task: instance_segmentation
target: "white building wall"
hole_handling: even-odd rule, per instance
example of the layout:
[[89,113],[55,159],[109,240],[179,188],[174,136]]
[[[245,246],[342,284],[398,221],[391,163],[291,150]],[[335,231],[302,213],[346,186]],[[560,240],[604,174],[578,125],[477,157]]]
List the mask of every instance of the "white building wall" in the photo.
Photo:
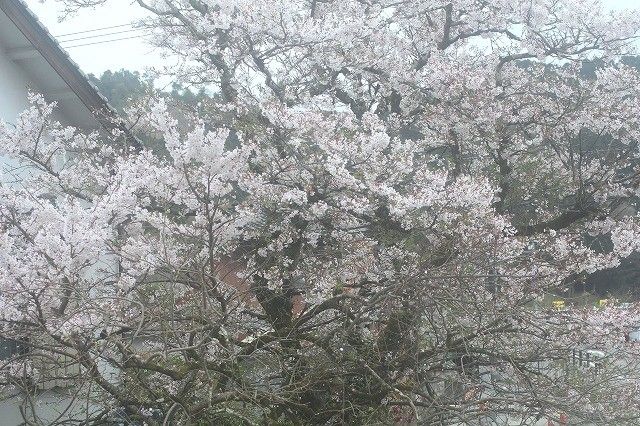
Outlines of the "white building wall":
[[0,49],[0,120],[9,122],[13,122],[18,114],[25,109],[28,104],[27,99],[27,95],[29,83],[24,74],[17,65],[8,58],[2,49]]

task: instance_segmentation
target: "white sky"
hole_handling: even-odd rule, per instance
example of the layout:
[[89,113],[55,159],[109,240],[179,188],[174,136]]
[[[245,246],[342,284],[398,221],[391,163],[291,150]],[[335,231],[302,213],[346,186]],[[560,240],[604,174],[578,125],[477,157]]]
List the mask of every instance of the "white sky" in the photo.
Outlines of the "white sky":
[[[27,4],[49,31],[57,39],[70,55],[73,60],[77,62],[85,73],[101,74],[105,69],[118,70],[122,68],[133,70],[143,71],[147,67],[159,67],[163,65],[163,61],[158,52],[144,41],[144,31],[135,29],[129,25],[144,16],[143,10],[137,6],[132,6],[130,0],[113,0],[108,3],[108,7],[98,7],[94,9],[84,9],[75,16],[68,17],[60,22],[61,8],[59,4],[51,0],[26,0]],[[68,34],[114,26],[120,26],[99,31],[70,35]],[[104,43],[105,40],[126,39],[117,41]],[[85,38],[98,35],[100,37]],[[78,45],[96,43],[84,46]]]
[[[114,26],[120,26],[101,31],[58,37],[62,45],[86,73],[100,74],[107,69],[116,70],[123,68],[133,70],[143,71],[147,67],[161,67],[164,63],[158,52],[144,42],[143,31],[133,31],[129,24],[143,16],[141,8],[132,5],[130,0],[111,0],[108,7],[101,7],[91,10],[84,10],[77,15],[59,22],[60,8],[58,3],[51,0],[39,0],[26,0],[29,6],[54,36]],[[635,8],[640,9],[640,0],[603,0],[604,5],[612,9]],[[123,38],[127,40],[81,46],[77,45]],[[99,37],[77,40],[81,37],[104,35]]]

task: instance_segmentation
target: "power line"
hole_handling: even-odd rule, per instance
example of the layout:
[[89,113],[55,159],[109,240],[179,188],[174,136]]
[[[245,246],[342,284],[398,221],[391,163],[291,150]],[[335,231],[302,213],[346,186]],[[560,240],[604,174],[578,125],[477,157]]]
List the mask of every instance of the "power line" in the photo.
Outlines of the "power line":
[[118,31],[107,33],[87,36],[60,41],[59,43],[61,44],[82,40],[96,38],[111,36],[113,35],[134,32],[141,31],[145,31],[148,29],[142,28],[135,28],[137,29],[132,29],[128,30]]
[[120,38],[109,40],[100,41],[82,44],[67,46],[63,46],[64,49],[68,49],[72,48],[79,47],[94,45],[119,41],[132,39],[141,38],[147,35],[148,34],[142,34],[142,35]]
[[133,22],[130,23],[117,25],[99,28],[87,30],[76,32],[53,36],[57,38],[86,33],[99,31],[116,28],[119,28],[133,25]]

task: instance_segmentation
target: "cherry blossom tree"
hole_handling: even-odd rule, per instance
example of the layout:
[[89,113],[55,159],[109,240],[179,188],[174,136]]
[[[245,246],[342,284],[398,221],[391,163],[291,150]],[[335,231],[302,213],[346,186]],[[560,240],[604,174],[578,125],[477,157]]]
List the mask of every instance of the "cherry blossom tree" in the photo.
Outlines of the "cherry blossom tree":
[[[167,71],[181,84],[207,86],[217,96],[196,111],[175,117],[160,98],[128,112],[142,140],[136,145],[121,134],[84,134],[54,121],[54,106],[37,95],[15,124],[0,129],[0,152],[7,160],[0,190],[0,334],[20,348],[3,366],[4,382],[24,395],[24,418],[35,423],[32,401],[44,382],[69,387],[84,410],[77,424],[110,424],[124,418],[134,424],[493,424],[510,419],[526,424],[570,418],[571,424],[636,424],[640,416],[638,348],[623,337],[640,319],[640,306],[550,309],[540,299],[588,273],[613,267],[639,248],[637,205],[640,75],[619,60],[634,51],[640,20],[632,13],[606,14],[598,1],[278,0],[137,0],[151,15],[143,24],[153,31],[155,43],[180,63]],[[595,78],[580,73],[584,62],[599,59]],[[104,2],[66,1],[70,10]],[[162,140],[163,150],[145,148],[146,139]]]

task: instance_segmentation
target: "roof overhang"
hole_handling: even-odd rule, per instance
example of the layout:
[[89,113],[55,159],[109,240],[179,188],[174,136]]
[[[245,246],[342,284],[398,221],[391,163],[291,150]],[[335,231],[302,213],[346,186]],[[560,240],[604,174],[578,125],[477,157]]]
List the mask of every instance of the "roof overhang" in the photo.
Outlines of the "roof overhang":
[[0,0],[0,34],[0,46],[6,56],[19,66],[36,86],[31,89],[44,95],[47,100],[57,102],[61,113],[70,124],[87,129],[103,128],[109,131],[117,129],[125,132],[129,139],[133,139],[115,111],[108,102],[90,82],[86,76],[29,9],[21,0]]

